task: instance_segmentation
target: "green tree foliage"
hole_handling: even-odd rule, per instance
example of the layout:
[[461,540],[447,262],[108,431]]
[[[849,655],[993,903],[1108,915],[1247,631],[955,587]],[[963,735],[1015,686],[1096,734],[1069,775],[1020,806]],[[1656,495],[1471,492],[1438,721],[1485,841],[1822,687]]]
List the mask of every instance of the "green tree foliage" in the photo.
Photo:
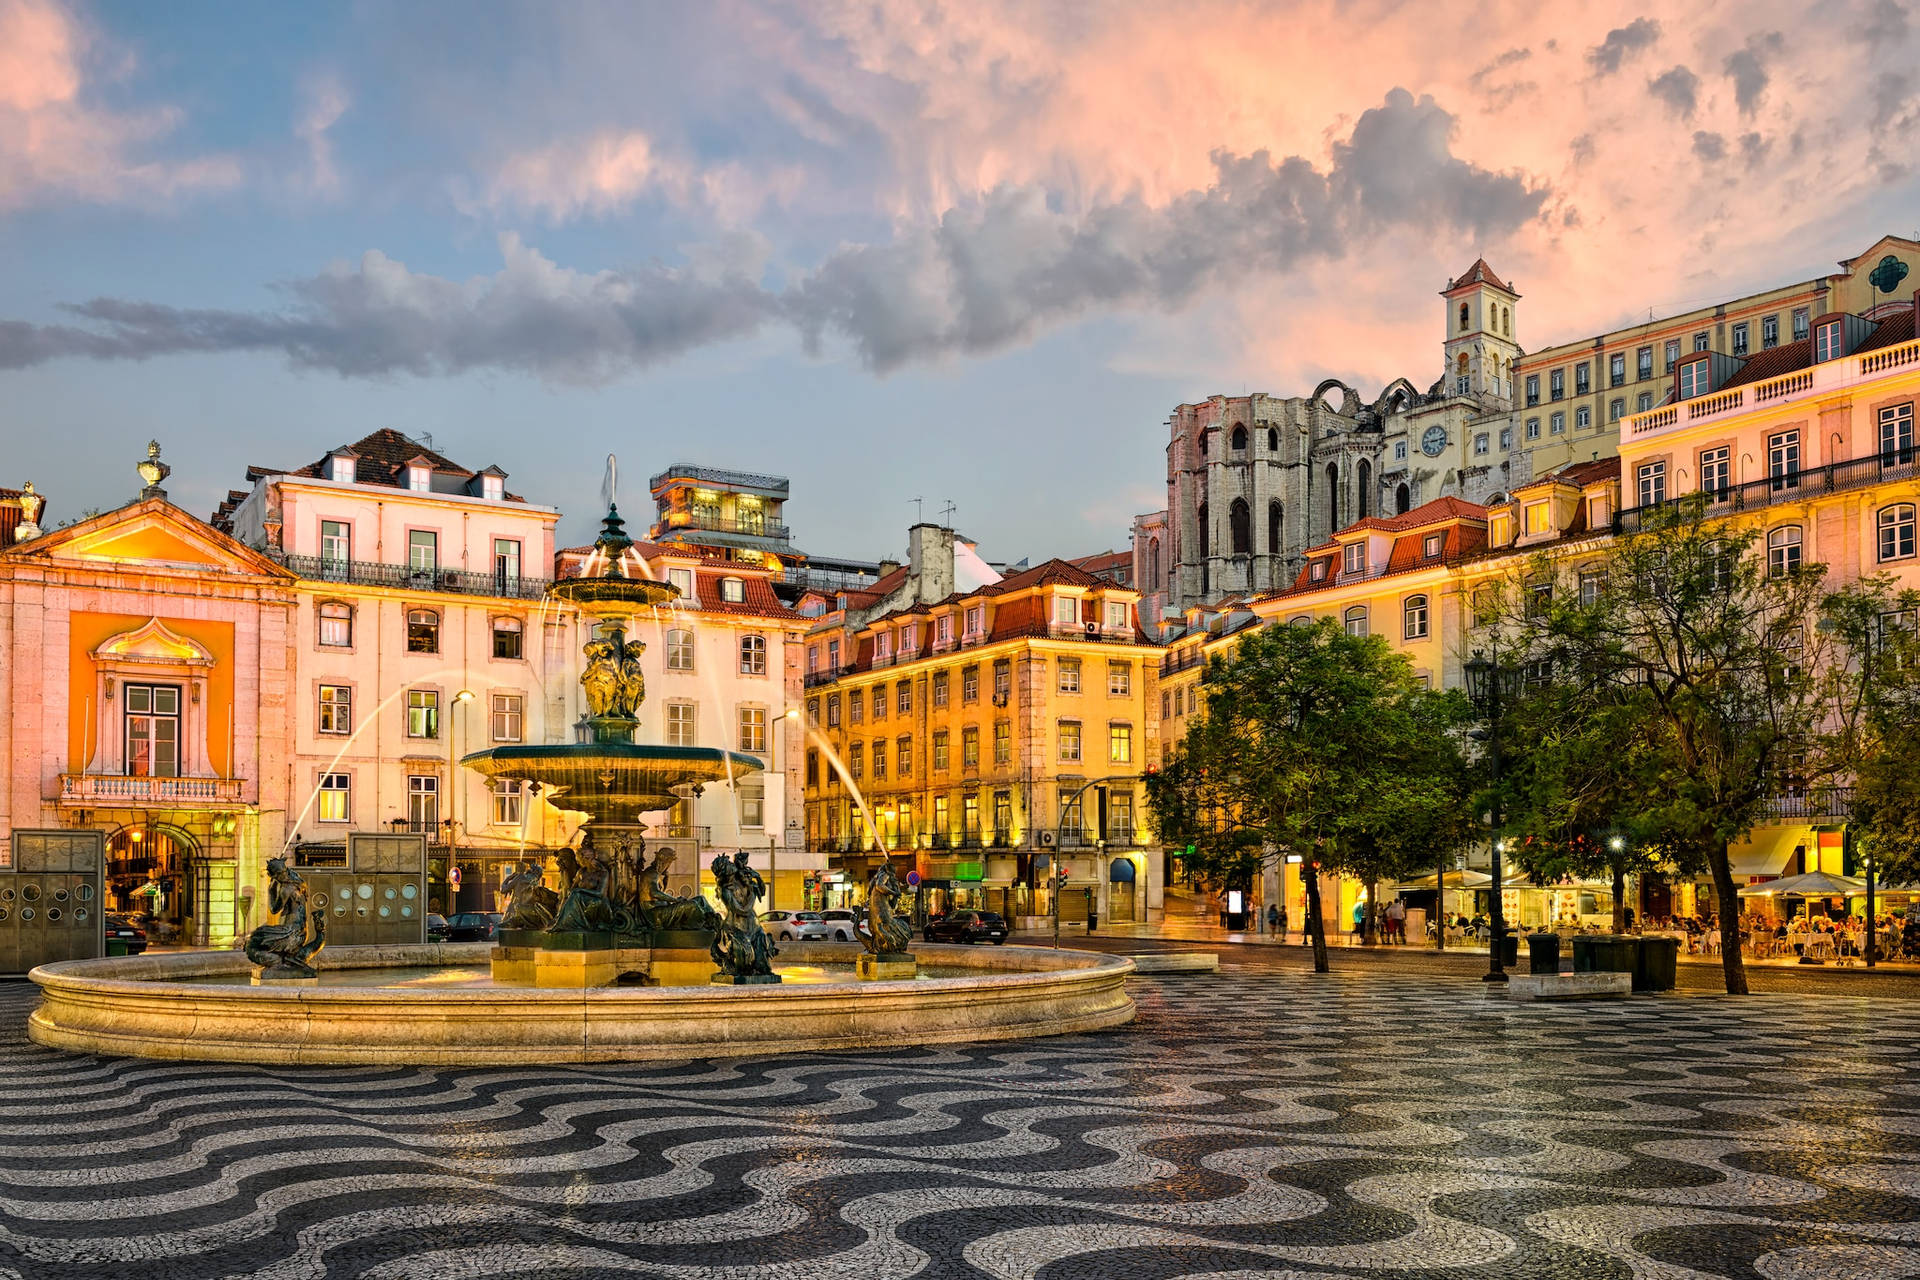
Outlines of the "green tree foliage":
[[1329,870],[1373,884],[1398,878],[1431,863],[1436,842],[1452,848],[1469,834],[1469,773],[1458,730],[1469,711],[1458,693],[1430,693],[1415,677],[1408,661],[1377,637],[1351,637],[1329,619],[1308,627],[1268,627],[1244,637],[1229,659],[1214,659],[1203,676],[1205,704],[1165,768],[1148,781],[1148,801],[1158,828],[1174,843],[1192,845],[1194,870],[1225,883],[1247,884],[1263,865],[1295,852],[1307,893],[1308,927],[1318,972],[1329,968],[1319,902],[1319,873]]
[[1920,592],[1897,590],[1890,578],[1876,576],[1837,593],[1826,602],[1823,627],[1838,639],[1851,660],[1834,672],[1842,714],[1835,717],[1825,740],[1826,755],[1842,761],[1856,783],[1851,824],[1859,849],[1872,857],[1882,884],[1920,882],[1920,706],[1920,640],[1916,634],[1916,617],[1920,615]]

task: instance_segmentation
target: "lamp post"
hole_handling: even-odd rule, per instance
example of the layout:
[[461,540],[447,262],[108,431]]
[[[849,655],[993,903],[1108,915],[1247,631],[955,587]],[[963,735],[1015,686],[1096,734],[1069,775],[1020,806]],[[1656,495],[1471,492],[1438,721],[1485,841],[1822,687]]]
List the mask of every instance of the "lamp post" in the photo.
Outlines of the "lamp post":
[[1479,714],[1488,724],[1483,736],[1479,731],[1472,735],[1487,743],[1494,796],[1492,803],[1491,864],[1492,872],[1490,962],[1485,982],[1502,983],[1508,980],[1501,961],[1506,930],[1504,917],[1501,826],[1502,816],[1498,790],[1502,767],[1500,721],[1504,706],[1516,695],[1520,672],[1486,657],[1482,651],[1476,649],[1464,668],[1469,697]]
[[457,838],[459,830],[458,815],[460,790],[457,769],[458,741],[457,726],[459,709],[475,700],[474,692],[462,688],[452,696],[448,718],[448,815],[444,823],[447,835],[448,864],[451,871],[457,864]]

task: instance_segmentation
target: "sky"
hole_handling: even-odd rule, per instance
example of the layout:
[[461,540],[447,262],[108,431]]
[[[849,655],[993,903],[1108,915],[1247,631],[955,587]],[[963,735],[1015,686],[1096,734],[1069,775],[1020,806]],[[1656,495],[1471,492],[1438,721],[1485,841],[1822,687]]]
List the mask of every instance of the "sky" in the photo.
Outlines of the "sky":
[[1333,375],[1371,395],[1397,375],[1424,387],[1440,375],[1444,285],[1482,255],[1521,292],[1515,335],[1529,349],[1831,269],[1885,233],[1915,234],[1920,22],[1900,0],[1806,6],[1766,0],[1688,6],[1364,0],[1313,3],[726,0],[685,3],[212,5],[0,0],[0,486],[34,480],[58,518],[130,500],[147,440],[162,442],[173,500],[204,517],[251,464],[294,468],[382,426],[421,436],[467,467],[502,466],[514,491],[567,512],[563,538],[590,530],[607,453],[618,454],[627,513],[650,512],[642,478],[675,462],[790,475],[789,523],[803,551],[867,559],[900,555],[908,523],[944,512],[995,561],[1122,548],[1133,515],[1163,506],[1166,420],[1173,406],[1218,393],[1300,394]]

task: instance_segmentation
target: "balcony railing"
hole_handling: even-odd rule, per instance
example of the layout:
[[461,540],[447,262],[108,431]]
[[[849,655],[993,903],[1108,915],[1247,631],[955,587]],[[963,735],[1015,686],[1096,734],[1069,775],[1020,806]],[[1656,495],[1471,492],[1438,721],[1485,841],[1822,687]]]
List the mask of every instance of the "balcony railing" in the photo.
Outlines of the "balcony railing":
[[248,781],[244,779],[83,774],[62,774],[60,801],[63,805],[108,807],[154,805],[213,805],[245,803]]
[[1842,786],[1827,786],[1777,794],[1763,802],[1762,812],[1766,817],[1785,820],[1845,819],[1852,814],[1854,788]]
[[1203,664],[1205,660],[1205,654],[1201,649],[1195,648],[1177,654],[1169,653],[1162,663],[1160,673],[1164,676],[1173,675]]
[[446,568],[420,569],[409,566],[290,554],[283,559],[287,568],[307,580],[348,585],[377,586],[412,591],[447,593],[527,600],[543,598],[550,584],[548,579],[496,572],[474,572]]
[[711,826],[676,823],[666,823],[646,828],[646,838],[650,840],[668,839],[685,840],[692,840],[703,847],[710,843]]
[[1706,498],[1708,514],[1720,514],[1810,500],[1822,495],[1889,482],[1910,481],[1920,477],[1920,451],[1906,449],[1778,476],[1766,477],[1739,485],[1622,510],[1617,517],[1616,528],[1621,532],[1634,532],[1646,526],[1648,514]]
[[735,534],[784,542],[789,540],[789,528],[783,524],[771,523],[764,519],[729,517],[695,512],[673,511],[662,517],[661,523],[667,530],[690,529]]
[[1629,437],[1643,437],[1680,425],[1718,419],[1762,405],[1776,405],[1807,395],[1827,395],[1920,363],[1920,339],[1860,355],[1829,360],[1765,381],[1688,399],[1629,416],[1625,433]]
[[701,467],[687,464],[676,464],[651,477],[648,486],[655,491],[674,479],[690,480],[719,486],[765,490],[783,495],[789,493],[790,481],[784,477]]

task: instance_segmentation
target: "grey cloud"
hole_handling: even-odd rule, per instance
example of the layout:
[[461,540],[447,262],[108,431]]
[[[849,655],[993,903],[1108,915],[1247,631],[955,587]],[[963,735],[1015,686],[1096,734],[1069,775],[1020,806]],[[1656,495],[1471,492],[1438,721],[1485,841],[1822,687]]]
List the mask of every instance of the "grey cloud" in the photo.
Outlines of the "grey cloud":
[[1525,61],[1532,56],[1530,49],[1517,47],[1506,50],[1492,61],[1476,70],[1469,78],[1469,85],[1477,90],[1483,88],[1490,76],[1499,71]]
[[1726,157],[1726,143],[1722,135],[1714,132],[1697,131],[1693,134],[1692,149],[1697,157],[1706,162],[1718,162]]
[[1909,28],[1908,10],[1896,0],[1878,0],[1870,8],[1864,20],[1850,28],[1849,33],[1856,41],[1871,45],[1897,45],[1905,42]]
[[1587,60],[1595,69],[1595,75],[1607,75],[1618,71],[1625,60],[1657,42],[1661,31],[1658,21],[1642,16],[1625,26],[1611,30],[1601,44],[1593,47],[1588,51]]
[[1549,192],[1519,176],[1482,169],[1451,153],[1452,117],[1431,99],[1396,90],[1360,117],[1324,172],[1300,157],[1214,155],[1215,182],[1156,208],[1134,198],[1099,204],[1078,215],[1062,211],[1042,186],[1004,187],[924,230],[904,231],[886,243],[845,246],[777,293],[750,278],[751,248],[702,258],[699,269],[639,268],[590,274],[562,269],[511,237],[502,239],[505,266],[496,274],[464,283],[416,273],[379,253],[286,286],[287,305],[272,311],[191,310],[104,298],[69,309],[80,323],[43,326],[0,322],[0,368],[21,368],[64,356],[135,360],[179,352],[279,351],[296,365],[355,377],[503,369],[567,381],[598,381],[784,320],[817,350],[829,337],[849,341],[867,367],[884,372],[912,361],[996,350],[1100,308],[1182,305],[1207,286],[1340,255],[1350,242],[1391,226],[1413,226],[1487,243],[1539,215]]
[[1723,64],[1725,72],[1734,83],[1736,102],[1740,113],[1750,115],[1756,111],[1769,80],[1762,58],[1778,53],[1785,45],[1781,33],[1774,32],[1750,37],[1745,47],[1728,56]]
[[1677,65],[1648,82],[1649,93],[1663,102],[1681,119],[1690,119],[1696,109],[1699,78],[1685,65]]
[[1770,143],[1757,132],[1749,132],[1741,136],[1740,141],[1742,155],[1749,167],[1758,167],[1765,159],[1770,149]]
[[1912,92],[1913,86],[1911,72],[1881,72],[1874,80],[1870,96],[1872,107],[1871,126],[1877,131],[1885,128],[1899,117]]

